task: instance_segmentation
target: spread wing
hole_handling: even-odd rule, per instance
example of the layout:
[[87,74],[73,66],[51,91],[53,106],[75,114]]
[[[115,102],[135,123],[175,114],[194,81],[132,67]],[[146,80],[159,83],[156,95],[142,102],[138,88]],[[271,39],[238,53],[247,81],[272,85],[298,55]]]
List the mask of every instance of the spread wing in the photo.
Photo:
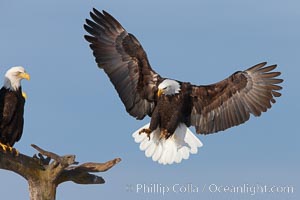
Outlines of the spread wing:
[[250,118],[250,113],[256,116],[260,116],[262,112],[266,112],[271,107],[271,103],[275,103],[274,97],[278,97],[282,95],[277,91],[283,89],[278,84],[284,81],[277,78],[281,73],[272,71],[277,67],[274,65],[265,67],[266,63],[260,63],[244,71],[240,71],[235,73],[226,79],[215,84],[204,86],[193,86],[191,94],[192,96],[192,100],[191,125],[196,126],[196,133],[205,134],[214,133],[246,122]]
[[105,11],[102,13],[95,9],[90,14],[93,21],[87,19],[84,28],[91,35],[86,35],[85,39],[89,42],[99,68],[103,69],[110,79],[113,84],[126,108],[127,112],[138,119],[142,119],[147,115],[151,116],[155,103],[158,82],[160,82],[161,78],[151,67],[147,58],[147,56],[141,45],[135,37],[124,29],[118,21]]

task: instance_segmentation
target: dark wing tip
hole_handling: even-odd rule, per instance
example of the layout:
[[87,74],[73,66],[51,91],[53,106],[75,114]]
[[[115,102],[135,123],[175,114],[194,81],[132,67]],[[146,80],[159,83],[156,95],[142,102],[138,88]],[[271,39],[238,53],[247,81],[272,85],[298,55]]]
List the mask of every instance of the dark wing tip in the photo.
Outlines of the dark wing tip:
[[[103,16],[103,15],[100,11],[95,8],[93,8],[93,12],[97,15],[99,16]],[[105,12],[104,9],[103,12]]]
[[[83,26],[86,31],[89,32],[89,30],[92,28],[86,24],[83,25]],[[86,21],[88,20],[87,18]]]
[[266,62],[262,62],[260,63],[255,65],[246,70],[247,71],[256,71],[263,67],[268,63]]
[[87,32],[86,28],[87,30],[87,25],[85,24],[84,23],[83,27]]
[[98,41],[97,40],[96,38],[89,35],[84,35],[84,39],[90,43],[94,43]]
[[113,24],[113,26],[120,29],[124,29],[120,23],[119,24],[118,20],[115,19],[112,15],[107,12],[103,10],[103,14],[106,19],[109,23]]
[[281,95],[281,93],[274,91],[272,91],[273,96],[276,97],[280,97]]
[[102,10],[102,11],[104,15],[108,15],[111,16],[109,13],[104,10]]
[[97,24],[91,20],[90,19],[86,19],[86,24],[91,27],[93,27],[93,28],[97,26]]
[[265,61],[260,63],[257,65],[261,65],[264,66],[268,63]]

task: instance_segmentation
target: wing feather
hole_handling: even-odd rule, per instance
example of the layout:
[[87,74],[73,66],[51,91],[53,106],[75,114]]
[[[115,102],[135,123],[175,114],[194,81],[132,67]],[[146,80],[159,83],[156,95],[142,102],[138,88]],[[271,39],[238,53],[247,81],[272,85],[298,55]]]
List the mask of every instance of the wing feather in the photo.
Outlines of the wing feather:
[[125,106],[128,113],[138,119],[142,119],[147,115],[151,116],[155,104],[157,87],[162,78],[154,71],[152,69],[147,58],[147,56],[141,45],[133,35],[127,32],[117,20],[108,13],[104,11],[102,13],[95,9],[94,8],[90,15],[92,20],[87,19],[84,28],[90,35],[85,35],[85,39],[89,42],[99,68],[102,68],[109,77]]
[[256,65],[244,71],[240,71],[235,73],[226,79],[218,83],[205,86],[192,86],[192,92],[191,94],[192,98],[191,125],[195,125],[197,133],[204,134],[214,133],[244,123],[250,118],[250,114],[257,116],[271,108],[271,104],[276,102],[274,98],[281,96],[281,92],[277,92],[283,88],[276,84],[283,83],[282,79],[276,78],[282,73],[273,71],[277,65],[265,66],[268,63],[264,62]]
[[11,121],[13,116],[14,116],[16,109],[17,101],[18,101],[16,96],[12,93],[8,92],[6,92],[6,90],[2,88],[0,92],[0,98],[2,103],[3,101],[3,105],[0,106],[0,130],[8,125]]

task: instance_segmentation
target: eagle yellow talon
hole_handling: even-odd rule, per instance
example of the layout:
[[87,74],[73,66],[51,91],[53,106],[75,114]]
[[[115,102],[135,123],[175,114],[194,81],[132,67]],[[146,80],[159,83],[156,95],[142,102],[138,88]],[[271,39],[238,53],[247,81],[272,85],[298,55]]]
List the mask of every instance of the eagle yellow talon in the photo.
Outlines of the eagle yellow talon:
[[140,132],[139,130],[139,135],[143,133],[145,133],[150,141],[150,135],[152,131],[152,130],[148,128],[146,128],[142,129]]
[[2,149],[4,153],[9,152],[15,154],[17,157],[19,155],[19,151],[18,150],[14,148],[9,145],[6,145],[2,143],[0,143],[0,149]]
[[172,135],[170,134],[169,134],[167,129],[162,129],[160,133],[160,135],[159,140],[164,139],[162,138],[167,139]]
[[8,151],[11,152],[12,152],[13,148],[11,146],[7,145]]
[[4,144],[0,143],[0,147],[5,153],[7,150],[8,146]]

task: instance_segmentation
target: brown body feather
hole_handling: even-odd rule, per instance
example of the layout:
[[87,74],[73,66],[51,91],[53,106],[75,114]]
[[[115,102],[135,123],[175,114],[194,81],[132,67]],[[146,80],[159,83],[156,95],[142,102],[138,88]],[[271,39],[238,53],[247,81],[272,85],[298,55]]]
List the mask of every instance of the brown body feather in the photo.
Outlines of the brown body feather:
[[170,137],[175,131],[179,123],[184,123],[188,126],[190,126],[190,115],[191,111],[192,99],[190,95],[191,89],[191,85],[188,83],[181,83],[181,89],[180,93],[172,95],[162,95],[158,98],[157,102],[157,106],[155,107],[151,117],[150,128],[151,130],[155,130],[158,127],[162,128],[167,130],[169,134],[168,137]]
[[0,142],[4,144],[8,144],[8,145],[12,146],[16,143],[15,142],[19,141],[22,135],[23,129],[24,119],[23,119],[25,99],[22,95],[21,87],[16,91],[11,91],[3,87],[0,91]]

